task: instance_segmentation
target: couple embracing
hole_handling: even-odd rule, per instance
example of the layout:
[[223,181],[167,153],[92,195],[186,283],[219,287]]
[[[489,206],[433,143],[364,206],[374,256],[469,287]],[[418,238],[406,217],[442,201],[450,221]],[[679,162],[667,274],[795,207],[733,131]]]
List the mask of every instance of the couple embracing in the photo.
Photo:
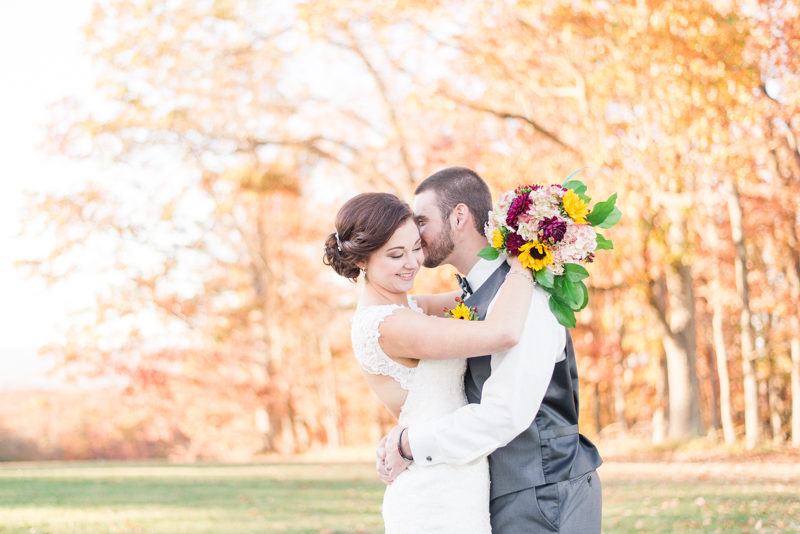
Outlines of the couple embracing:
[[[354,281],[363,276],[366,283],[352,322],[351,338],[356,357],[366,381],[399,423],[378,446],[378,475],[388,486],[382,503],[386,533],[512,534],[556,532],[574,534],[601,533],[601,485],[595,469],[603,462],[594,446],[578,430],[578,375],[570,334],[549,310],[547,293],[535,283],[533,274],[515,256],[488,261],[477,256],[486,244],[485,230],[492,205],[490,189],[476,172],[455,166],[433,174],[417,187],[412,210],[393,194],[365,193],[348,200],[336,216],[336,231],[327,238],[324,261],[339,274]],[[459,282],[463,290],[444,294],[407,296],[422,265],[431,268],[448,263],[467,276]],[[459,295],[480,321],[453,320],[444,315]]]

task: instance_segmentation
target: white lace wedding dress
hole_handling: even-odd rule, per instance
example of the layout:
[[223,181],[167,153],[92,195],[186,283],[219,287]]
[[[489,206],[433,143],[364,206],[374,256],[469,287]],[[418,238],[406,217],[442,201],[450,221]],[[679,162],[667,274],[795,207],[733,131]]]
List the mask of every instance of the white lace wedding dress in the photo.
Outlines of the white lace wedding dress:
[[[414,462],[386,490],[383,503],[383,517],[387,534],[415,534],[434,533],[491,534],[489,510],[489,472],[487,459],[483,458],[465,465],[439,464],[423,468]],[[400,425],[409,426],[423,421],[435,419],[452,412],[467,403],[463,385],[466,360],[420,360],[417,368],[408,368],[390,359],[383,351],[378,343],[380,322],[402,306],[396,305],[369,306],[357,311],[351,322],[351,338],[355,354],[361,367],[369,373],[392,376],[408,393],[399,418]],[[410,297],[408,306],[416,312],[423,312]]]

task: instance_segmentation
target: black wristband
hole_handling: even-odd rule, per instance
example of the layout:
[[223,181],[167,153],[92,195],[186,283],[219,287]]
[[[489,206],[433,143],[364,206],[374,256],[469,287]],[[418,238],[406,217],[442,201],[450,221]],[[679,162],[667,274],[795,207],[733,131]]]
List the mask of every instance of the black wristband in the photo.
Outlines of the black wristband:
[[407,429],[407,428],[403,428],[400,435],[397,448],[399,453],[401,457],[402,458],[407,461],[413,461],[413,459],[405,456],[402,450],[402,439],[403,431],[404,433]]

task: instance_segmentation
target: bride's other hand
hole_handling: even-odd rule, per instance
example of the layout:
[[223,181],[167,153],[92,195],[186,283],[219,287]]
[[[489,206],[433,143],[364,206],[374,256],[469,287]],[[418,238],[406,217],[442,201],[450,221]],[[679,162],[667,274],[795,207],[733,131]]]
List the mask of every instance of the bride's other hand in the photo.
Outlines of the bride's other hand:
[[[402,431],[406,428],[398,425],[392,429],[385,439],[386,457],[385,468],[392,483],[412,462],[402,458],[398,450],[398,444]],[[405,455],[410,455],[410,450],[404,449]]]
[[376,450],[376,467],[379,479],[385,484],[389,485],[392,481],[392,478],[387,470],[385,465],[387,453],[386,447],[387,437],[386,435],[379,444]]

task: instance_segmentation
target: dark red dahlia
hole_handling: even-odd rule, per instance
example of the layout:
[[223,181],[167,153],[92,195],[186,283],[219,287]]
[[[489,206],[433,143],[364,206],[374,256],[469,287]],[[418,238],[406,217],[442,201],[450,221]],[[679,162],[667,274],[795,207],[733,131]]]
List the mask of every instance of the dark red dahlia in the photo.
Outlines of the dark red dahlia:
[[539,228],[541,232],[541,236],[540,237],[542,241],[549,241],[554,244],[560,242],[564,237],[567,227],[567,223],[555,216],[546,218],[540,223]]
[[526,243],[522,237],[515,233],[509,233],[506,237],[505,245],[509,253],[515,256],[519,255],[519,248]]
[[518,216],[526,211],[530,208],[532,201],[528,193],[523,193],[515,198],[512,202],[507,215],[506,224],[513,228],[516,228],[517,220]]

